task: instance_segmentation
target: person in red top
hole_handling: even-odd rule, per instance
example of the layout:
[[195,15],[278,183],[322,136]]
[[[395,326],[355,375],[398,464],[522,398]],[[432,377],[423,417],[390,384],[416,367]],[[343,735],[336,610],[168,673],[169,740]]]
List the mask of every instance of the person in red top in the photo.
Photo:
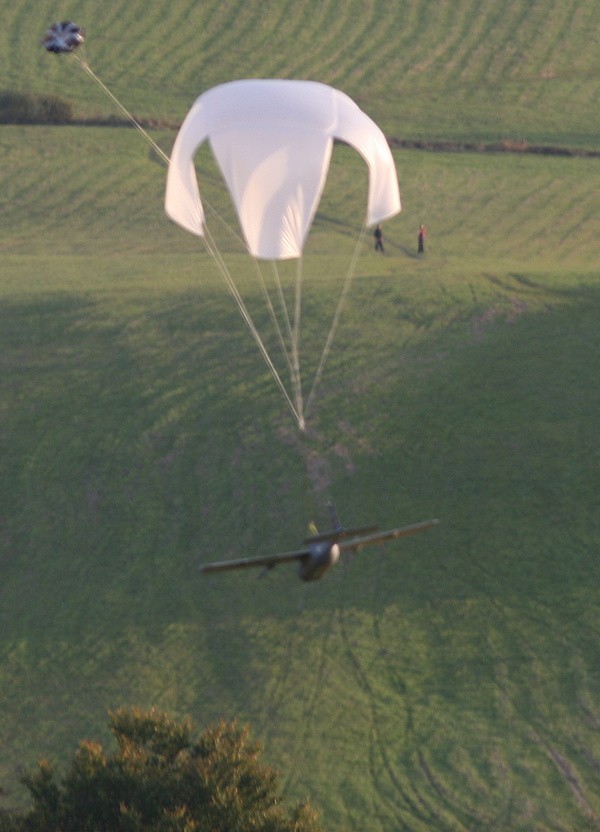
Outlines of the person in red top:
[[421,223],[418,235],[418,253],[424,253],[424,248],[426,233],[425,227]]

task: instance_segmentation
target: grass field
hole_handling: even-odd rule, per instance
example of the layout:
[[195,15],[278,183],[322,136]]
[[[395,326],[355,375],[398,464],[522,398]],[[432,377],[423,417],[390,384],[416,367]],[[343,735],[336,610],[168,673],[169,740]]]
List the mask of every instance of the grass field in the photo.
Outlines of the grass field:
[[[0,127],[2,157],[0,295],[0,779],[9,805],[23,800],[16,772],[42,755],[62,763],[82,736],[106,740],[106,708],[132,703],[157,706],[201,724],[223,717],[249,720],[290,797],[311,796],[330,830],[596,829],[600,820],[599,535],[599,413],[598,160],[578,158],[395,152],[405,211],[385,226],[387,256],[377,256],[366,242],[305,438],[301,437],[202,246],[163,217],[164,168],[131,129]],[[270,14],[254,4],[173,4],[141,16],[135,3],[101,11],[87,2],[45,16],[78,18],[92,31],[128,30],[129,39],[110,38],[112,55],[88,43],[93,66],[141,111],[180,119],[197,90],[235,74],[312,76],[356,93],[369,79],[363,104],[393,132],[404,132],[395,96],[408,95],[412,135],[474,138],[503,135],[505,113],[516,113],[510,136],[542,139],[593,146],[594,53],[587,45],[596,4],[511,4],[506,21],[494,5],[447,4],[279,5]],[[316,363],[362,219],[366,178],[360,158],[340,146],[307,251],[302,357],[308,378]],[[324,524],[330,497],[346,523],[398,524],[439,516],[442,524],[428,534],[362,553],[315,585],[304,585],[284,566],[261,581],[245,573],[210,579],[197,571],[203,561],[296,547],[310,518]],[[68,77],[70,93],[86,113],[107,109],[71,67],[40,57],[26,35],[48,4],[4,6],[8,85],[54,92]],[[214,230],[261,328],[267,326],[252,268],[218,226]],[[513,80],[520,76],[511,31],[531,45],[522,58],[531,76],[556,63],[556,85],[530,82],[531,107],[520,107]],[[207,153],[198,160],[203,193],[230,220],[228,203]],[[171,44],[178,33],[186,60],[177,60],[150,34],[158,24]],[[382,46],[401,23],[404,33],[393,70]],[[435,122],[418,103],[435,86],[441,103]],[[477,107],[494,82],[502,89],[496,113]],[[423,221],[429,230],[426,257],[416,258],[416,230]],[[174,135],[165,130],[152,135],[168,153]],[[471,108],[463,120],[452,112],[462,95]],[[352,20],[352,51],[340,44]],[[277,46],[263,46],[277,20]],[[558,73],[562,59],[574,68],[568,79]],[[194,64],[196,30],[203,62]],[[545,38],[532,36],[546,16]]]
[[87,30],[86,56],[91,66],[126,105],[140,115],[180,120],[200,91],[218,83],[240,77],[276,77],[309,78],[341,87],[373,116],[388,135],[404,138],[491,140],[512,139],[541,143],[586,146],[597,145],[599,125],[597,93],[600,64],[598,45],[600,14],[596,0],[521,0],[500,4],[490,0],[447,0],[443,3],[420,0],[324,2],[279,0],[266,4],[251,0],[207,0],[201,3],[184,0],[153,4],[151,12],[141,0],[101,5],[84,0],[67,3],[1,0],[0,48],[3,56],[3,86],[65,95],[75,101],[79,112],[89,115],[110,112],[102,92],[91,86],[85,74],[74,72],[70,61],[45,54],[38,44],[47,26],[56,19],[74,19]]

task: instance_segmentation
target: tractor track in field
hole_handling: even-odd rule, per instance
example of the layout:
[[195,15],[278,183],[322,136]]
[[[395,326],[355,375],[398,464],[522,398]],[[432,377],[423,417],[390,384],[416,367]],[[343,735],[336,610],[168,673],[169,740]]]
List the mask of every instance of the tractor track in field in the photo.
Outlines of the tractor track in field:
[[[353,646],[345,611],[341,610],[339,618],[339,625],[342,642],[360,688],[366,694],[369,705],[369,763],[371,778],[378,791],[381,800],[385,800],[386,805],[398,824],[396,828],[411,829],[409,818],[414,818],[422,824],[436,824],[436,828],[442,828],[442,819],[436,810],[416,788],[414,782],[409,789],[396,772],[378,723],[377,698],[361,659]],[[381,779],[381,766],[399,800],[389,797],[379,785]]]
[[[474,812],[465,807],[455,805],[448,791],[441,782],[426,759],[423,750],[419,749],[415,755],[416,764],[412,770],[407,769],[408,782],[414,796],[402,785],[401,794],[409,796],[411,809],[417,807],[413,814],[420,822],[424,821],[429,827],[433,822],[438,830],[470,829],[472,824],[477,824],[480,820]],[[407,747],[414,745],[414,728],[413,707],[409,699],[409,692],[403,677],[394,667],[393,663],[384,662],[385,672],[405,708],[404,740]],[[380,656],[385,656],[380,622],[382,605],[381,600],[382,592],[384,559],[383,554],[377,561],[373,582],[373,593],[372,626],[375,643],[380,647]],[[376,729],[375,732],[381,756],[391,780],[396,786],[400,780],[393,770],[391,762]],[[357,675],[368,684],[368,674],[362,670],[359,658],[347,642],[347,649],[357,669]],[[376,698],[369,685],[372,719],[372,723],[376,728]],[[373,782],[377,783],[376,772],[372,769]],[[424,787],[419,787],[419,777]],[[425,795],[425,790],[429,791],[430,795]]]
[[[369,673],[353,644],[351,629],[346,610],[340,605],[338,620],[339,630],[343,646],[359,687],[366,695],[368,703],[369,740],[369,765],[372,781],[387,809],[397,825],[396,828],[411,829],[411,818],[430,827],[432,823],[439,829],[445,828],[446,824],[434,805],[427,799],[417,787],[415,782],[405,783],[397,773],[386,742],[384,733],[379,724],[379,712],[377,696],[369,677]],[[382,560],[380,558],[373,578],[371,619],[376,645],[382,650],[382,641],[380,624]],[[380,784],[382,767],[395,794],[400,800],[387,794]],[[412,709],[406,705],[405,733],[408,737],[412,732]],[[397,689],[403,692],[403,699],[405,698],[406,686],[401,678],[397,677],[393,680]]]
[[286,682],[290,675],[292,667],[294,650],[292,641],[291,640],[286,651],[284,661],[278,663],[278,672],[274,679],[269,683],[265,697],[265,706],[262,710],[260,721],[260,735],[266,738],[272,736],[274,728],[278,725],[280,716],[284,707],[286,696]]
[[[304,673],[305,683],[301,692],[296,691],[294,695],[301,695],[303,699],[302,710],[302,715],[298,729],[295,734],[291,756],[296,761],[306,757],[308,743],[315,723],[318,719],[319,703],[326,680],[329,657],[328,645],[335,630],[335,623],[339,610],[334,606],[328,613],[320,646],[319,655],[311,682]],[[298,767],[289,767],[287,776],[282,783],[284,793],[287,793],[292,786],[296,778],[295,772]],[[289,668],[280,673],[280,679],[285,680]],[[280,696],[279,710],[283,707],[283,696]],[[309,690],[305,695],[304,690]]]
[[305,750],[314,722],[318,717],[318,703],[321,696],[326,676],[326,670],[328,662],[328,648],[335,626],[338,610],[333,609],[328,614],[320,649],[320,655],[315,669],[314,676],[309,695],[305,697],[304,702],[302,723],[303,727],[297,746],[297,750]]
[[[599,828],[600,818],[591,805],[584,780],[578,769],[582,759],[586,759],[587,751],[585,746],[581,747],[581,742],[574,737],[563,738],[553,737],[547,729],[543,711],[544,702],[539,703],[539,716],[533,716],[525,712],[524,708],[517,703],[509,688],[510,682],[509,668],[505,666],[504,673],[497,673],[496,682],[505,710],[511,714],[511,724],[533,747],[537,748],[541,755],[551,762],[559,774],[566,788],[570,793],[574,802],[585,819],[585,828]],[[577,746],[575,751],[567,749],[569,743]],[[597,767],[597,761],[591,759],[592,767]]]
[[[532,682],[529,697],[520,702],[517,697],[521,689],[519,680],[513,681],[510,674],[516,660],[490,641],[489,647],[496,664],[495,682],[502,708],[513,727],[526,741],[538,749],[541,755],[552,763],[581,813],[585,818],[585,823],[598,828],[600,817],[595,813],[587,792],[585,782],[578,769],[578,764],[586,759],[587,749],[582,737],[576,735],[552,736],[547,727],[546,712],[552,701],[539,694],[545,690],[543,682],[535,683],[535,665],[538,655],[535,645],[527,634],[523,633],[521,625],[509,618],[509,608],[502,604],[486,589],[483,581],[461,579],[464,584],[485,598],[495,610],[502,624],[501,637],[505,645],[512,645],[512,653],[524,657],[518,661],[528,662],[531,667]],[[521,616],[541,633],[561,645],[565,655],[570,656],[570,670],[581,660],[579,647],[575,640],[569,637],[552,621],[551,606],[537,599],[540,615],[521,609]],[[573,707],[580,711],[591,728],[597,731],[600,721],[587,702],[585,687],[580,679],[577,695],[573,697]],[[486,578],[494,576],[479,563],[473,568]],[[597,770],[598,762],[589,755],[591,760],[591,767]],[[541,609],[546,609],[546,615],[541,615]]]

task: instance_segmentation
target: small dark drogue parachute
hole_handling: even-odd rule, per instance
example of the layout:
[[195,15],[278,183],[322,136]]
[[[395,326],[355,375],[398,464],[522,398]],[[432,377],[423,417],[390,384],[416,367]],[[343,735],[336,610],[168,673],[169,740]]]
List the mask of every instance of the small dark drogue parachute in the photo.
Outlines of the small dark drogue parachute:
[[72,21],[65,21],[55,23],[48,29],[44,37],[43,44],[45,49],[56,54],[60,54],[72,52],[84,42],[85,38],[85,31]]

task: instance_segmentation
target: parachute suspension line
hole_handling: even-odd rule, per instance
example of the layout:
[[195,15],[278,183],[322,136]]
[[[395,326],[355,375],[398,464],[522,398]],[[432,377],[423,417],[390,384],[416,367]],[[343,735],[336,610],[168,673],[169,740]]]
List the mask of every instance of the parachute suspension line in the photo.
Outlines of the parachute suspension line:
[[[302,431],[304,429],[303,406],[300,384],[299,367],[298,359],[294,363],[294,348],[296,352],[296,360],[298,337],[293,337],[289,316],[281,287],[281,283],[275,261],[273,266],[279,298],[287,328],[292,344],[291,357],[285,342],[279,321],[260,266],[258,259],[253,257],[256,274],[284,357],[289,372],[295,395],[296,407],[294,414]],[[214,218],[218,220],[232,237],[242,244],[250,256],[251,253],[246,243],[216,210],[204,198],[204,203]]]
[[325,344],[318,367],[307,401],[305,411],[305,415],[308,413],[316,394],[322,375],[325,364],[332,346],[344,305],[354,276],[359,255],[366,231],[366,224],[364,224],[361,230],[348,270]]
[[294,323],[293,327],[283,292],[281,280],[276,261],[272,261],[273,274],[290,342],[291,359],[289,363],[292,385],[296,401],[296,406],[299,416],[299,423],[302,431],[304,427],[303,405],[299,355],[299,333],[302,278],[301,257],[298,261],[296,278]]
[[[269,292],[258,259],[253,257],[256,274],[280,345],[293,384],[293,366]],[[218,264],[219,269],[231,293],[239,307],[238,297],[239,293],[235,288],[233,280],[221,256],[217,246],[212,239],[212,249],[209,249],[209,253]],[[242,244],[251,257],[251,253],[246,243],[217,211],[213,206],[204,199],[203,203],[215,219],[219,221],[229,234],[235,239]],[[304,421],[302,417],[302,401],[296,395],[297,407],[293,412],[301,430],[304,430]],[[251,331],[256,340],[258,333],[254,324],[252,323]],[[287,319],[289,328],[289,317],[283,302],[284,315]],[[271,370],[272,361],[269,356],[267,363]],[[286,400],[289,404],[290,399],[289,394],[285,391]],[[282,383],[277,373],[279,387],[281,387]],[[209,234],[205,224],[205,235]],[[242,312],[242,316],[246,321],[246,315]],[[236,292],[231,291],[232,286]],[[283,298],[282,293],[279,300]],[[263,348],[259,347],[262,353]]]
[[291,377],[293,372],[292,365],[278,319],[261,270],[258,260],[253,258],[257,275],[273,324]]
[[[298,413],[270,357],[223,259],[205,224],[205,239],[207,250],[221,274],[228,289],[235,301],[242,317],[254,338],[265,361],[302,431],[305,426],[302,418]],[[166,165],[170,165],[170,158],[154,141],[143,127],[93,71],[87,62],[77,55],[71,52],[71,56],[102,90],[142,135]],[[203,204],[235,237],[239,238],[235,232],[205,199]],[[198,212],[198,218],[201,219],[201,212]]]
[[282,394],[300,429],[304,428],[303,422],[295,407],[265,346],[239,291],[236,286],[224,260],[216,245],[208,228],[204,226],[206,247],[221,275],[230,294],[234,300],[242,317],[255,341],[264,360]]
[[[295,321],[293,334],[279,279],[277,275],[278,289],[286,323],[292,344],[292,359],[287,351],[282,333],[259,266],[255,258],[256,268],[267,304],[280,342],[295,392],[296,404],[295,407],[264,344],[212,236],[204,223],[205,241],[208,252],[223,278],[225,283],[253,337],[264,359],[298,424],[300,430],[304,432],[305,424],[300,379],[298,344],[300,293],[301,279],[297,277]],[[72,52],[69,54],[117,107],[140,133],[164,163],[169,166],[170,158],[96,74],[85,60],[79,55]],[[204,205],[232,236],[242,242],[247,250],[247,245],[216,210],[204,199]]]
[[[254,266],[261,289],[289,372],[294,386],[294,372],[292,359],[286,346],[280,324],[257,257],[253,257]],[[242,245],[250,256],[253,256],[246,243],[217,211],[204,198],[204,203],[214,218],[219,221],[229,234]],[[279,282],[279,296],[287,326],[288,332],[292,333],[286,306],[284,300],[278,276],[276,282]],[[298,416],[296,417],[303,430],[302,407],[302,401],[296,394],[297,410]],[[276,269],[276,263],[273,268]]]
[[86,61],[78,55],[74,53],[70,53],[72,58],[79,63],[81,67],[103,91],[120,110],[132,124],[144,137],[163,161],[168,165],[170,160],[163,150],[158,146],[147,132],[129,111],[128,111],[94,72]]
[[207,201],[205,196],[202,197],[203,204],[216,220],[218,220],[233,239],[240,243],[248,253],[250,253],[247,245],[244,239],[237,234],[234,228],[230,226],[222,215],[209,203]]
[[297,259],[295,297],[294,322],[292,338],[292,360],[294,368],[297,386],[296,390],[297,396],[297,405],[303,424],[304,422],[303,404],[302,393],[302,384],[300,368],[299,338],[300,332],[302,291],[303,285],[303,261],[301,257]]
[[280,304],[285,323],[288,336],[291,345],[293,339],[291,322],[284,295],[280,276],[276,261],[271,261],[273,277],[275,283]]
[[[81,67],[126,117],[131,123],[141,134],[161,159],[168,167],[170,163],[170,158],[157,144],[143,127],[102,81],[91,68],[87,62],[82,58],[80,54],[70,53],[70,57],[78,63]],[[220,221],[225,228],[230,234],[247,248],[245,243],[234,230],[207,200],[203,197],[203,203],[206,208],[214,217]]]

